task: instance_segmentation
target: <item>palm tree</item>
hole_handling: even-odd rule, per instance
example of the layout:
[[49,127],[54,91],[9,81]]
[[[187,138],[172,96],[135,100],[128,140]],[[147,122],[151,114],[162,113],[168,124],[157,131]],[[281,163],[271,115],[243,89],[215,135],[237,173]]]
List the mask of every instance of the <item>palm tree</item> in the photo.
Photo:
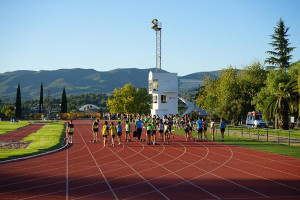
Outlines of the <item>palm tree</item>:
[[289,82],[285,84],[284,82],[279,83],[278,88],[274,93],[264,99],[264,105],[265,109],[263,110],[265,117],[270,119],[271,118],[275,116],[275,122],[278,115],[279,128],[287,130],[289,127],[288,128],[289,118],[289,113],[293,112],[297,107],[297,101],[299,98],[298,88],[298,84],[296,79],[292,78]]

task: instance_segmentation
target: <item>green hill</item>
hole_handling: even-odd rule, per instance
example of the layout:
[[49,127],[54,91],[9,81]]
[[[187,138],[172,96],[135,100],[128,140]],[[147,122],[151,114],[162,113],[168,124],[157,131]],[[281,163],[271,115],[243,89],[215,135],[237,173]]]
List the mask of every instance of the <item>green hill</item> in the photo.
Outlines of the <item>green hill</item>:
[[[23,70],[4,73],[0,74],[0,97],[3,102],[14,102],[15,100],[17,84],[20,82],[22,100],[39,99],[41,80],[43,83],[45,95],[49,89],[52,97],[56,98],[61,96],[63,87],[66,87],[67,96],[73,94],[73,95],[87,93],[112,93],[114,89],[122,86],[127,83],[131,83],[137,87],[148,87],[148,75],[150,71],[155,71],[155,69],[138,69],[134,68],[118,69],[107,71],[97,71],[93,69],[83,69],[78,68],[74,69],[63,69],[48,71],[49,70],[33,71]],[[181,77],[179,77],[179,85],[180,91],[192,91],[199,86],[199,81],[207,74],[211,75],[214,79],[217,75],[218,71],[214,72],[206,72],[202,73],[200,72]],[[196,84],[186,84],[186,80],[191,81]]]

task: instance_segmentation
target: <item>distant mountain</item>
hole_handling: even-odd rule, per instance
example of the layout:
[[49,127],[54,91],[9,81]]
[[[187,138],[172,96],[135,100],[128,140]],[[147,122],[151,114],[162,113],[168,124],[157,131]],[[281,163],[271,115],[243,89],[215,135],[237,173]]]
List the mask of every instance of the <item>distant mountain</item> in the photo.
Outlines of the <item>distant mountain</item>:
[[[74,69],[62,69],[50,71],[46,70],[36,71],[23,70],[4,73],[0,74],[0,98],[5,102],[9,101],[14,103],[16,94],[16,89],[19,81],[20,83],[22,100],[39,99],[41,81],[43,82],[44,90],[44,97],[49,89],[52,97],[56,98],[61,96],[63,88],[65,86],[67,95],[72,95],[87,93],[112,93],[115,88],[119,88],[127,83],[131,83],[139,88],[140,86],[148,87],[148,75],[150,71],[155,71],[155,69],[138,69],[134,68],[118,69],[100,72],[93,69],[83,69],[78,68]],[[221,71],[216,71],[212,72],[199,72],[184,76],[179,77],[179,92],[193,92],[198,87],[205,75],[209,75],[213,78],[217,77]],[[163,70],[162,70],[162,72],[168,72]]]

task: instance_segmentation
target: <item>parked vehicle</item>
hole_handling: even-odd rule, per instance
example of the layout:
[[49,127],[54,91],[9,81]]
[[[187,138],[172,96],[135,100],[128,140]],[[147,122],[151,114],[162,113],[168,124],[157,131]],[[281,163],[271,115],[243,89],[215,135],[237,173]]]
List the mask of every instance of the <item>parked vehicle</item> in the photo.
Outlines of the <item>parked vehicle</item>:
[[246,122],[247,126],[258,127],[264,128],[267,127],[267,123],[266,122],[262,120],[263,113],[262,112],[252,111],[253,112],[248,112],[247,117],[247,118]]

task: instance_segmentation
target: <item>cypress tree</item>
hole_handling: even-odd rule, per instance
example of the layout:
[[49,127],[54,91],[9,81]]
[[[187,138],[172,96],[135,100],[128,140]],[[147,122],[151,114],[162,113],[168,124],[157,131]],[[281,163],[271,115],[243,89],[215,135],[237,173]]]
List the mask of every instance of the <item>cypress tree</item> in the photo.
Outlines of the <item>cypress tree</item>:
[[267,51],[266,53],[270,54],[271,56],[264,61],[269,64],[270,64],[269,68],[277,68],[282,69],[286,71],[289,67],[290,66],[290,62],[289,61],[292,57],[291,53],[295,47],[289,47],[290,44],[288,39],[286,38],[290,35],[287,34],[289,27],[286,27],[283,20],[280,18],[279,22],[277,23],[277,27],[274,27],[274,34],[270,37],[274,40],[270,43],[269,43],[273,48],[274,46],[274,51]]
[[16,118],[21,118],[22,116],[21,100],[21,96],[20,83],[18,83],[17,93],[16,98],[16,102],[15,106],[16,106],[15,114]]
[[65,86],[63,89],[63,90],[61,102],[61,113],[67,113],[67,99],[65,90]]
[[43,84],[41,80],[40,96],[39,105],[39,113],[43,112],[42,111],[43,103]]

